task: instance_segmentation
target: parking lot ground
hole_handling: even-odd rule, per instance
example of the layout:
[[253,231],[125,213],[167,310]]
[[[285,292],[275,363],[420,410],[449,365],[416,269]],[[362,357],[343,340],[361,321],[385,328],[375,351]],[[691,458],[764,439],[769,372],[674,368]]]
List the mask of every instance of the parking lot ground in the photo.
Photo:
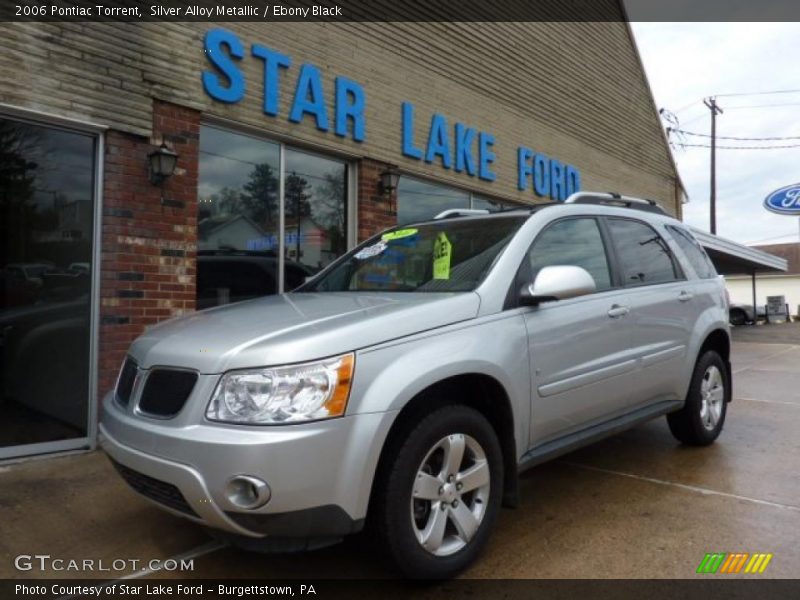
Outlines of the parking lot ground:
[[773,323],[769,324],[761,323],[757,325],[749,325],[738,327],[732,327],[732,336],[734,341],[756,343],[783,344],[796,344],[800,343],[800,319],[789,323]]
[[[725,430],[716,444],[706,448],[685,448],[675,442],[662,418],[533,469],[522,476],[520,507],[503,510],[486,552],[463,576],[474,578],[674,578],[713,577],[694,573],[707,552],[773,553],[774,557],[763,575],[724,575],[728,578],[791,578],[800,575],[800,372],[800,335],[790,343],[734,342],[734,401],[729,407]],[[47,571],[20,572],[14,568],[13,558],[21,554],[44,554],[69,559],[162,559],[178,556],[194,559],[194,571],[179,575],[209,578],[352,578],[392,576],[358,535],[335,547],[302,554],[272,556],[246,553],[211,542],[198,526],[162,512],[127,489],[100,452],[0,466],[0,557],[0,577],[87,577],[86,573]],[[112,578],[129,574],[125,571],[88,574]],[[175,577],[165,572],[154,575],[136,570],[139,575]]]

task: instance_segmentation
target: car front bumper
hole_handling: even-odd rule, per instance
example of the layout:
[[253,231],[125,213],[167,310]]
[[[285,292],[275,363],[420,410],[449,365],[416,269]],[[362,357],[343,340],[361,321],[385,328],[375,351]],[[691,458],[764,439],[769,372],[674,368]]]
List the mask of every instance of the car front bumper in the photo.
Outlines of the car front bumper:
[[[208,423],[182,424],[132,414],[118,405],[111,394],[106,398],[100,428],[100,444],[131,487],[166,510],[207,526],[241,536],[299,538],[339,537],[359,530],[363,525],[373,478],[382,445],[394,417],[393,413],[370,413],[302,424],[279,426],[243,426]],[[267,483],[271,493],[270,501],[258,508],[246,511],[229,500],[226,488],[231,478],[239,475],[255,477]]]

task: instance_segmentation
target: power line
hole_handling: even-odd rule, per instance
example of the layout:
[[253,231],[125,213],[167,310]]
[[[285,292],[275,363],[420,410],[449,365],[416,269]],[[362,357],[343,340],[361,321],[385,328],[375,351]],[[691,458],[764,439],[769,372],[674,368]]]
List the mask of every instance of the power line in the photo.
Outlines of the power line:
[[781,107],[800,106],[800,103],[776,103],[774,104],[749,105],[733,106],[729,106],[725,109],[741,109],[762,108]]
[[[724,136],[717,135],[717,139],[722,139],[742,141],[771,141],[794,140],[800,140],[800,136],[767,137],[746,137]],[[708,134],[689,131],[682,129],[673,129],[676,133],[680,133],[685,135],[703,137],[707,138],[712,137]]]
[[800,89],[786,89],[782,90],[775,90],[769,91],[751,92],[731,93],[721,94],[717,94],[714,96],[721,97],[730,97],[751,96],[768,95],[779,94],[796,93],[800,93]]
[[[761,146],[716,146],[717,149],[736,150],[764,150],[779,149],[796,148],[800,147],[800,144],[793,144],[791,145],[783,145]],[[697,147],[710,148],[711,144],[680,144],[681,147]]]
[[701,119],[707,118],[709,115],[709,113],[703,113],[703,114],[690,120],[683,124],[686,125],[695,122]]
[[683,106],[673,111],[671,111],[674,115],[696,105],[697,104],[703,100],[701,99],[697,99],[699,100],[695,100],[690,103]]

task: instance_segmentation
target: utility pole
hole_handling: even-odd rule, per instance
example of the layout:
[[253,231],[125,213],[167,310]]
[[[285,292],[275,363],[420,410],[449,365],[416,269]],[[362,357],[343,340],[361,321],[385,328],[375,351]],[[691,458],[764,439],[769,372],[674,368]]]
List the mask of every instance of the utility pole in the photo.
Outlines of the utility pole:
[[715,97],[710,97],[703,100],[704,104],[711,110],[711,150],[710,173],[710,232],[716,235],[716,116],[724,112],[716,103]]

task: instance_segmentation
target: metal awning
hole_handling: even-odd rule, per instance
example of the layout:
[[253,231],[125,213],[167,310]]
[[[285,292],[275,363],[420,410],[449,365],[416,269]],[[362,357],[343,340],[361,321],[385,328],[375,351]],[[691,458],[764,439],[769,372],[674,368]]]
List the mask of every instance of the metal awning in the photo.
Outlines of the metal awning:
[[720,274],[725,275],[753,275],[757,273],[772,272],[785,272],[788,268],[788,263],[786,259],[771,254],[712,234],[690,226],[693,235],[704,248]]

